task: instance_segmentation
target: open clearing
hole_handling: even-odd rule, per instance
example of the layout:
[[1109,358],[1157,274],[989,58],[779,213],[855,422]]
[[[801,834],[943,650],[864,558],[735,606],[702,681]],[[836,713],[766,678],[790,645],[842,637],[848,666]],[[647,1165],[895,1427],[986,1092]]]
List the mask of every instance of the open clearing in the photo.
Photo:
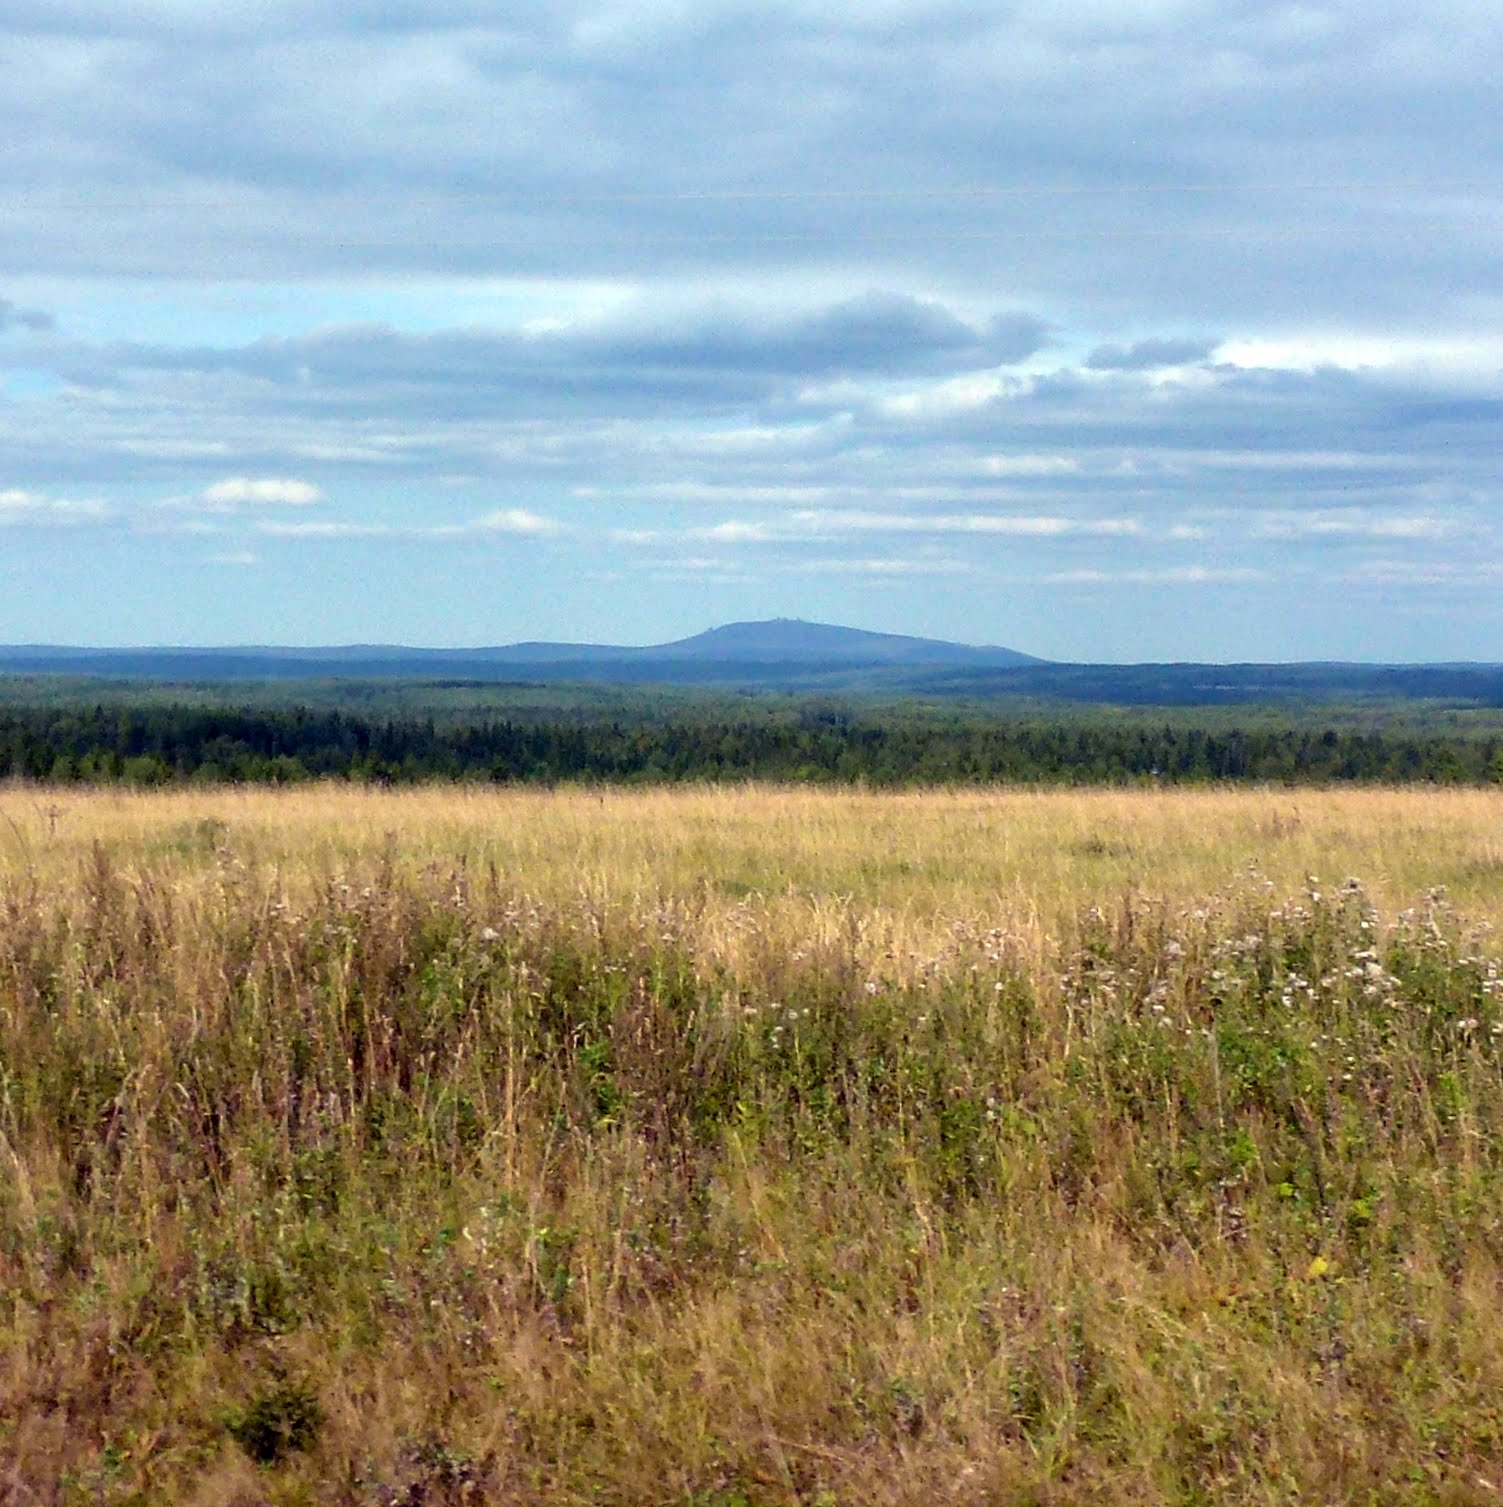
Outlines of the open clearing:
[[0,1501],[23,1503],[673,1503],[703,1507],[961,1502],[1489,1502],[1503,1493],[1503,982],[1503,791],[870,792],[775,789],[379,791],[321,786],[273,793],[0,790]]

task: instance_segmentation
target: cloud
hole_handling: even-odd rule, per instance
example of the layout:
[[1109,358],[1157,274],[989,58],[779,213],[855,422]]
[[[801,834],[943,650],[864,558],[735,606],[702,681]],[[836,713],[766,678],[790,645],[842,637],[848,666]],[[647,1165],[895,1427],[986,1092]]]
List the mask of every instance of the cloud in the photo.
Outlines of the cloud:
[[113,516],[113,509],[100,500],[60,498],[21,488],[0,489],[0,527],[67,527],[105,522]]
[[17,327],[35,333],[44,333],[53,330],[56,325],[54,316],[42,310],[21,307],[0,296],[0,334]]
[[978,471],[989,477],[1023,478],[1032,477],[1055,477],[1076,473],[1081,467],[1080,457],[1065,455],[998,455],[981,456],[977,462]]
[[564,533],[564,526],[557,520],[543,516],[522,508],[509,508],[491,512],[476,520],[470,527],[478,532],[527,536],[549,536]]
[[334,520],[330,519],[285,521],[277,519],[260,519],[254,525],[254,532],[264,537],[290,539],[356,540],[387,539],[435,541],[504,536],[545,538],[561,536],[569,532],[566,525],[555,519],[521,508],[506,508],[456,523],[425,524],[400,524],[378,521]]
[[958,514],[901,514],[855,510],[838,511],[803,511],[792,514],[792,522],[814,534],[832,535],[873,532],[991,535],[1032,538],[1053,538],[1072,535],[1115,537],[1137,535],[1143,531],[1139,519],[1124,517],[1081,518],[1055,515]]
[[862,576],[884,578],[919,577],[942,575],[967,575],[975,573],[977,567],[969,562],[953,560],[892,557],[860,557],[796,562],[785,567],[789,571],[808,575]]
[[359,393],[451,413],[490,411],[502,394],[525,395],[534,407],[610,404],[631,411],[668,401],[697,407],[718,401],[758,401],[795,386],[865,375],[884,379],[962,372],[1019,361],[1043,346],[1049,336],[1045,321],[1021,312],[993,314],[969,323],[939,301],[877,290],[846,301],[769,310],[667,307],[604,320],[528,329],[456,328],[413,333],[382,324],[338,324],[293,337],[267,337],[236,346],[191,346],[122,342],[62,348],[51,357],[70,379],[85,387],[109,386],[131,373],[180,374],[182,379],[237,376],[260,386],[263,398],[277,394],[302,404],[321,395]]
[[1412,559],[1375,559],[1361,562],[1342,571],[1338,578],[1347,584],[1370,586],[1388,590],[1410,588],[1456,588],[1495,587],[1503,578],[1503,562],[1494,560],[1450,561],[1419,561]]
[[293,539],[367,539],[385,537],[401,532],[386,524],[329,520],[287,521],[266,519],[258,521],[254,526],[254,532],[265,537]]
[[[324,494],[296,468],[311,461],[344,489],[380,484],[415,499],[394,505],[393,524],[408,523],[441,477],[464,476],[478,516],[500,487],[533,516],[560,518],[565,507],[618,528],[653,530],[677,506],[709,507],[769,532],[808,531],[821,521],[848,533],[921,529],[1050,535],[1095,518],[1100,537],[1153,518],[1153,532],[1203,524],[1206,510],[1235,510],[1248,537],[1262,515],[1277,533],[1297,496],[1300,516],[1450,519],[1459,530],[1488,514],[1496,470],[1496,412],[1490,404],[1451,398],[1443,378],[1391,387],[1360,372],[1218,369],[1204,386],[1154,386],[1152,373],[1120,371],[1109,384],[1083,380],[1067,363],[1019,377],[973,406],[896,412],[882,401],[884,377],[814,404],[793,392],[798,376],[634,368],[634,353],[684,342],[679,334],[628,340],[619,326],[526,338],[508,332],[448,331],[417,338],[387,330],[367,339],[350,328],[214,351],[160,346],[121,369],[114,348],[77,349],[77,364],[97,363],[96,384],[0,411],[0,434],[15,481],[35,489],[162,485],[214,467],[179,506],[226,514],[307,509]],[[1335,542],[1346,525],[1306,530]]]
[[1130,346],[1100,345],[1088,355],[1085,364],[1088,369],[1106,371],[1146,371],[1202,361],[1208,358],[1217,345],[1217,341],[1200,339],[1150,338],[1136,342]]
[[979,326],[968,324],[940,303],[889,291],[876,291],[786,320],[709,326],[698,338],[665,341],[661,353],[672,362],[700,361],[717,367],[729,359],[737,366],[762,366],[803,376],[861,372],[890,373],[934,366],[991,365],[1019,362],[1043,347],[1048,337],[1048,324],[1035,316],[1015,311],[992,316]]
[[1164,586],[1185,585],[1211,585],[1260,582],[1268,577],[1265,571],[1252,567],[1183,566],[1185,567],[1112,569],[1082,568],[1048,573],[1043,578],[1046,585],[1105,585],[1122,584]]
[[722,544],[745,544],[767,543],[789,538],[789,534],[774,526],[753,522],[731,520],[719,524],[686,530],[686,536],[693,539]]
[[318,487],[308,482],[292,478],[257,478],[238,476],[223,479],[208,486],[199,494],[199,500],[211,509],[231,509],[247,506],[283,506],[304,507],[321,503],[324,494]]
[[573,489],[573,495],[582,498],[609,497],[668,503],[719,504],[731,502],[789,506],[829,500],[833,489],[827,486],[738,484],[730,482],[674,481],[621,486],[608,489],[594,485]]
[[[1296,569],[1330,580],[1370,555],[1412,552],[1432,568],[1503,555],[1496,501],[1503,364],[1503,199],[1489,119],[1503,62],[1503,30],[1476,0],[1412,4],[976,6],[953,0],[880,0],[854,7],[590,0],[496,12],[475,0],[225,1],[10,0],[0,18],[0,126],[7,144],[0,314],[0,454],[24,502],[0,506],[6,522],[96,518],[100,574],[126,577],[125,551],[154,524],[209,530],[226,555],[265,538],[382,542],[376,589],[426,542],[466,541],[490,573],[486,600],[553,600],[571,620],[604,598],[569,593],[600,540],[735,557],[768,582],[832,560],[822,599],[851,606],[878,572],[854,566],[931,546],[1007,558],[1030,583],[1069,568],[1165,586],[1208,531],[1226,555],[1203,569],[1265,571],[1262,609],[1224,627],[1290,620],[1277,587]],[[1188,578],[1184,637],[1206,643],[1215,603]],[[310,567],[307,614],[363,611]],[[646,605],[662,618],[689,598],[664,590]],[[1068,630],[1115,642],[1106,615]],[[960,576],[934,609],[961,613]]]
[[[467,5],[211,7],[59,5],[6,6],[8,66],[0,107],[10,182],[41,200],[9,233],[7,265],[190,277],[205,265],[227,274],[344,276],[356,267],[475,276],[539,269],[552,276],[685,277],[780,265],[791,276],[881,262],[903,287],[1046,287],[1047,306],[1130,312],[1160,325],[1205,305],[1282,313],[1318,303],[1413,316],[1414,266],[1440,263],[1443,273],[1418,290],[1427,306],[1461,307],[1495,238],[1490,143],[1463,125],[1482,116],[1494,87],[1501,43],[1483,10],[1460,0],[1408,12],[1391,0],[1362,9],[1241,5],[1208,21],[1202,7],[1153,7],[1151,25],[1115,4],[1068,24],[1039,5],[994,10],[915,0],[832,13],[806,3],[640,8],[592,3],[495,15]],[[73,196],[54,211],[58,162],[68,163]]]
[[1405,515],[1377,515],[1363,508],[1343,511],[1285,512],[1261,518],[1255,524],[1255,533],[1259,538],[1299,541],[1318,539],[1425,540],[1442,540],[1464,531],[1464,524],[1457,517],[1434,514]]
[[828,542],[866,534],[890,534],[938,537],[960,535],[1040,540],[1074,538],[1134,538],[1145,533],[1141,521],[1135,518],[1032,515],[881,512],[854,508],[850,509],[798,509],[767,522],[737,518],[708,525],[694,525],[678,531],[659,529],[616,529],[611,532],[616,542],[632,545],[657,545],[675,539],[723,545],[772,545]]

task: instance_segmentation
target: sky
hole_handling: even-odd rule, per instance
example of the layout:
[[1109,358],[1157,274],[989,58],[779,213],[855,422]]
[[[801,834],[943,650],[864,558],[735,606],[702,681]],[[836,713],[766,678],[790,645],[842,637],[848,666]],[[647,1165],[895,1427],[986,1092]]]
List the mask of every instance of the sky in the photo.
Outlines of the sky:
[[1489,0],[996,0],[757,0],[7,0],[0,12],[0,643],[495,645],[529,638],[652,644],[733,620],[785,616],[1008,647],[1063,660],[1503,660],[1503,12]]

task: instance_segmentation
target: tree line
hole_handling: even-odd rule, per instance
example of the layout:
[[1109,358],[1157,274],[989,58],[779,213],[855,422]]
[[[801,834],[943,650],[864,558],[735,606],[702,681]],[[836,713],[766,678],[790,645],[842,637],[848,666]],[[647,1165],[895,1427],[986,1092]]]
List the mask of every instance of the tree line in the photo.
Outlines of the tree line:
[[12,708],[0,711],[0,775],[61,783],[288,783],[319,778],[402,784],[438,780],[525,782],[825,781],[880,784],[1194,782],[1503,782],[1503,739],[1285,725],[1206,729],[1125,721],[1105,708],[1097,719],[1002,718],[915,710],[894,714],[807,707],[759,715],[674,715],[595,721],[573,717],[522,721],[504,717],[445,722],[426,716],[372,718],[321,710],[98,705],[87,708]]

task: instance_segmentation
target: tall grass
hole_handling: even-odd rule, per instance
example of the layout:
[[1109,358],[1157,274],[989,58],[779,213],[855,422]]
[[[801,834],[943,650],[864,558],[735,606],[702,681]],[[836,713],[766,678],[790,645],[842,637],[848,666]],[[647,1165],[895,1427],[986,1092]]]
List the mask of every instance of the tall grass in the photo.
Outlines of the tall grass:
[[[1486,903],[1459,914],[1427,884],[1485,857],[1503,801],[1445,797],[1306,798],[1285,837],[1311,867],[1310,824],[1325,832],[1324,881],[1291,880],[1277,851],[1250,875],[1247,836],[1290,816],[1287,796],[1218,804],[1220,797],[823,797],[752,791],[637,797],[230,797],[88,798],[50,816],[47,793],[9,792],[10,847],[0,906],[0,1501],[47,1503],[691,1503],[1494,1502],[1503,1488],[1503,1147],[1503,988]],[[1121,843],[1156,866],[1136,887],[1107,871]],[[1372,883],[1344,878],[1354,847],[1391,856]],[[1051,830],[1077,875],[1056,893],[1045,860]],[[908,834],[918,872],[891,872],[893,834]]]

